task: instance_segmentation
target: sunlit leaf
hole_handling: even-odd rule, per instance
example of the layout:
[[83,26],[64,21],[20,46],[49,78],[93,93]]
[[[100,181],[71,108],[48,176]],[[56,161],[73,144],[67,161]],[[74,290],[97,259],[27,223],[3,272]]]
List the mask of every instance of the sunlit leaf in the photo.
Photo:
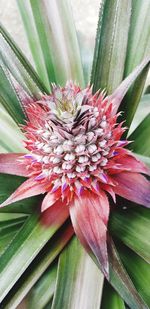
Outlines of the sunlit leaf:
[[134,154],[134,155],[148,166],[150,167],[150,157],[145,156],[135,153]]
[[134,141],[133,143],[129,145],[129,149],[131,149],[135,152],[145,156],[150,157],[150,133],[149,135],[150,129],[150,115],[149,113],[135,130],[129,137],[129,140],[133,140]]
[[111,1],[107,0],[103,0],[101,3],[99,19],[97,31],[95,50],[93,62],[92,74],[91,79],[91,84],[93,84],[93,91],[106,88],[109,95],[113,90],[119,85],[123,78],[124,67],[126,56],[127,43],[128,39],[128,34],[130,22],[131,8],[131,1],[124,1],[118,0]]
[[[66,223],[52,238],[44,247],[31,263],[30,260],[30,265],[13,287],[4,299],[2,303],[3,306],[9,308],[16,308],[31,289],[30,293],[27,297],[28,308],[35,308],[35,304],[39,303],[38,304],[38,308],[43,308],[43,303],[49,301],[53,293],[54,285],[54,278],[46,272],[44,278],[41,276],[47,268],[53,261],[63,248],[70,239],[72,237],[73,231],[70,225],[70,222]],[[44,287],[45,287],[49,284],[48,290],[43,291]],[[49,281],[53,278],[53,282]],[[37,281],[37,283],[34,287],[34,285]],[[54,277],[55,270],[53,274]]]
[[[29,62],[20,49],[13,40],[5,29],[0,24],[0,35],[1,33],[0,42],[1,42],[0,47],[2,58],[5,62],[5,64],[10,70],[13,75],[14,72],[14,76],[18,76],[17,80],[21,82],[25,83],[26,87],[31,91],[34,96],[38,96],[39,89],[42,92],[47,92],[46,88],[34,70]],[[17,75],[15,74],[19,74],[19,76]]]
[[125,73],[124,75],[126,76],[141,62],[143,58],[149,55],[150,51],[150,40],[149,36],[150,24],[149,14],[150,8],[150,2],[146,0],[140,1],[142,0],[132,0],[132,7],[131,18],[129,34],[128,41],[127,53],[125,69]]
[[[47,72],[46,69],[43,57],[42,50],[36,27],[33,16],[30,4],[30,1],[26,0],[26,1],[19,0],[17,1],[18,5],[26,31],[27,36],[31,52],[32,52],[33,59],[34,59],[37,71],[41,79],[49,91],[50,91],[50,85]],[[52,82],[54,72],[51,72],[51,80]],[[49,63],[51,60],[51,58],[49,58]],[[32,32],[31,30],[32,28]]]
[[30,264],[32,261],[48,241],[65,221],[67,217],[67,213],[65,209],[66,208],[60,209],[60,207],[51,208],[49,216],[50,216],[49,222],[49,226],[46,225],[42,219],[39,219],[39,215],[35,213],[28,218],[23,226],[19,231],[16,236],[7,248],[0,258],[0,270],[1,274],[0,287],[0,300],[1,302],[13,286]]
[[[20,10],[23,16],[28,16],[28,26],[25,22],[25,26],[27,33],[28,39],[30,42],[31,49],[35,63],[39,66],[38,48],[40,45],[40,55],[44,63],[42,74],[44,74],[44,65],[46,69],[49,82],[56,82],[62,84],[66,83],[66,80],[71,79],[75,80],[83,86],[83,72],[81,64],[80,54],[75,30],[73,22],[72,14],[69,1],[61,1],[57,0],[53,1],[37,1],[36,4],[33,0],[28,1],[18,1]],[[35,34],[36,41],[34,41],[34,45],[33,47],[31,36],[29,33],[29,24],[31,29],[33,24],[33,30]],[[31,8],[29,5],[30,2]],[[27,7],[27,11],[25,11]]]
[[[0,137],[0,148],[1,146],[5,149],[5,152],[25,152],[25,148],[23,147],[22,142],[25,138],[16,124],[10,116],[4,109],[1,105],[0,108],[0,116],[1,114],[0,129],[1,134]],[[1,153],[4,152],[4,151],[0,150]]]
[[141,99],[135,114],[132,122],[130,127],[128,135],[130,136],[133,131],[138,127],[141,122],[142,122],[149,112],[150,108],[150,94],[144,94]]
[[59,259],[58,270],[56,285],[56,289],[52,305],[52,309],[57,309],[61,308],[70,309],[76,308],[80,309],[85,308],[90,308],[99,309],[101,297],[103,281],[103,276],[97,268],[97,267],[81,246],[77,239],[75,237],[64,250]]
[[[124,77],[128,76],[131,71],[143,60],[143,58],[150,55],[150,38],[149,34],[150,28],[150,20],[149,16],[150,6],[150,2],[146,0],[140,1],[142,0],[132,0],[132,10],[130,26],[128,40],[127,55],[126,59]],[[125,110],[125,114],[123,116],[126,120],[129,127],[132,120],[135,112],[140,100],[143,90],[148,70],[148,66],[143,72],[136,82],[132,87],[128,93],[123,101],[121,108],[123,110]]]

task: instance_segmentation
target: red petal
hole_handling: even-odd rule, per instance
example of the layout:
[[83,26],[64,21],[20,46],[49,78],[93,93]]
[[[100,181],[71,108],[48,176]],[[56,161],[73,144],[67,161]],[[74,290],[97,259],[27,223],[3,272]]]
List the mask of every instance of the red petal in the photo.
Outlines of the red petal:
[[127,199],[139,204],[143,205],[147,207],[150,207],[150,184],[148,180],[142,175],[138,173],[124,172],[111,176],[119,183],[113,189],[115,193]]
[[45,193],[46,190],[44,184],[40,184],[36,182],[32,179],[29,179],[22,183],[17,189],[7,200],[0,205],[0,207],[3,207],[12,203],[19,201],[23,199],[29,198],[29,197]]
[[16,160],[21,159],[19,158],[25,154],[19,153],[8,153],[4,154],[0,154],[0,173],[10,174],[14,175],[27,177],[29,173],[28,172],[25,165],[19,164],[21,163]]
[[141,63],[141,64],[136,67],[132,73],[127,76],[114,92],[114,93],[107,98],[111,103],[112,101],[113,107],[113,114],[117,114],[116,113],[119,107],[121,102],[126,94],[128,90],[132,84],[141,73],[145,67],[149,64],[150,60],[150,58],[146,57]]
[[150,175],[150,168],[148,167],[142,162],[136,158],[131,154],[132,155],[128,154],[119,158],[114,158],[114,160],[111,160],[110,165],[110,173],[116,173],[115,167],[115,163],[116,165],[117,163],[116,168],[118,172],[127,171],[135,172]]
[[95,194],[91,193],[85,189],[80,199],[76,195],[70,205],[70,214],[73,226],[76,234],[83,245],[87,251],[92,250],[96,257],[105,276],[108,277],[108,266],[107,243],[107,224],[109,212],[109,204],[106,195],[102,191],[101,197],[95,195]]
[[60,199],[61,195],[61,189],[57,190],[56,192],[52,193],[51,192],[47,193],[47,194],[43,200],[42,204],[41,209],[42,212],[46,210],[46,209],[50,207],[59,199]]
[[56,224],[57,222],[62,224],[68,219],[69,215],[69,211],[68,207],[65,202],[63,202],[60,200],[59,200],[53,204],[52,207],[51,207],[44,211],[41,215],[41,220],[42,224],[46,225],[48,226],[53,225],[54,221]]

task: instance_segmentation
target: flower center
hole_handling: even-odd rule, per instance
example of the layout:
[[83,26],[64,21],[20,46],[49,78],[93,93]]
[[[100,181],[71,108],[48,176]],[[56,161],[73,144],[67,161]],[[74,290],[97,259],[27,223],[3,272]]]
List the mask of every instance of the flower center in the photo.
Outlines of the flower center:
[[53,174],[61,177],[65,176],[70,179],[84,176],[88,177],[94,173],[92,172],[100,172],[107,164],[109,157],[111,154],[109,143],[110,144],[111,133],[109,130],[109,126],[106,120],[106,116],[102,117],[99,127],[95,127],[96,118],[92,116],[89,122],[89,129],[86,131],[81,129],[81,134],[77,130],[77,134],[71,133],[63,132],[65,136],[63,138],[63,134],[59,134],[59,131],[54,131],[52,127],[51,121],[46,121],[43,129],[37,130],[37,139],[34,144],[34,150],[32,154],[34,160],[41,163],[42,169],[42,173],[41,177],[51,176]]
[[74,110],[72,103],[68,101],[69,102],[65,101],[63,102],[62,103],[62,111],[65,111],[69,113],[73,114]]

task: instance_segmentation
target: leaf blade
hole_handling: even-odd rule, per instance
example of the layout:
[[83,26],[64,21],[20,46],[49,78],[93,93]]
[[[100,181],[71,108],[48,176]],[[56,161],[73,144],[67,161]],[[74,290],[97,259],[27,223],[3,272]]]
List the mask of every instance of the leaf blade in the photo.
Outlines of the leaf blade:
[[[118,212],[114,212],[111,217],[110,220],[110,228],[111,232],[114,236],[118,238],[126,245],[138,254],[144,259],[148,262],[150,261],[150,257],[149,234],[149,224],[150,220],[149,213],[148,209],[143,208],[139,206],[137,206],[132,209],[128,208],[129,209],[123,210],[123,209]],[[147,248],[147,250],[144,249]]]
[[123,244],[123,246],[119,244],[119,253],[124,264],[127,270],[139,293],[140,293],[147,304],[149,306],[150,306],[149,289],[150,271],[149,264],[147,263],[140,257],[131,250],[125,246]]
[[91,84],[93,84],[93,92],[95,92],[99,89],[106,89],[109,94],[119,85],[122,79],[123,75],[126,54],[128,35],[130,19],[131,9],[131,1],[124,2],[120,1],[111,1],[104,0],[101,5],[98,26],[96,41],[94,56],[92,72],[91,79]]
[[58,270],[58,274],[55,293],[52,306],[52,309],[58,309],[63,307],[67,309],[78,308],[80,309],[85,308],[93,308],[98,309],[100,305],[101,293],[102,286],[103,282],[103,276],[97,269],[93,262],[84,251],[84,250],[79,243],[75,237],[69,244],[60,256]]
[[[35,308],[35,301],[37,305],[37,298],[38,300],[38,304],[39,308],[43,308],[42,304],[52,296],[54,288],[54,283],[51,284],[51,292],[49,289],[43,293],[43,285],[41,288],[40,284],[41,280],[43,282],[41,275],[46,271],[44,281],[44,286],[50,283],[51,275],[49,276],[46,269],[50,265],[51,265],[54,260],[72,236],[73,232],[71,225],[70,227],[70,222],[67,222],[48,242],[41,251],[36,257],[30,264],[28,268],[18,281],[10,291],[5,298],[2,303],[7,309],[17,307],[26,295],[27,303],[30,308]],[[39,300],[39,293],[43,294]],[[39,280],[39,282],[36,281]],[[47,281],[48,278],[48,283]]]
[[50,214],[50,218],[49,227],[45,226],[42,222],[39,221],[39,216],[35,213],[29,217],[23,226],[21,231],[17,234],[15,238],[10,245],[3,254],[0,259],[1,263],[0,264],[1,277],[0,288],[1,295],[0,300],[2,301],[12,287],[20,277],[25,270],[38,253],[64,222],[67,218],[69,212],[64,208],[63,210],[60,206],[54,209],[51,208]]
[[[26,79],[26,75],[29,76],[30,76],[31,82],[32,83],[42,92],[44,92],[48,93],[46,88],[41,81],[39,77],[27,59],[23,54],[19,47],[18,47],[9,34],[4,28],[1,24],[0,27],[0,32],[3,39],[3,42],[5,42],[5,47],[9,46],[10,49],[12,53],[14,53],[15,58],[17,59],[17,63],[20,62],[20,66],[19,67],[20,71],[24,72]],[[21,67],[22,65],[22,69],[21,71]],[[36,96],[36,91],[35,94]]]
[[[21,12],[26,8],[26,3],[31,5],[30,6],[29,10],[32,9],[32,17],[28,15],[29,19],[29,23],[33,24],[33,16],[34,18],[34,32],[39,35],[35,43],[36,45],[36,50],[38,50],[39,45],[42,52],[42,58],[46,69],[49,82],[56,82],[64,85],[68,79],[72,79],[77,81],[82,85],[84,84],[83,75],[83,71],[81,63],[81,59],[79,49],[76,33],[73,21],[72,14],[69,1],[65,1],[63,2],[58,0],[54,1],[49,1],[37,2],[35,5],[35,1],[30,0],[29,2],[23,1],[18,1]],[[37,59],[39,58],[36,51],[33,49],[33,43],[32,45],[32,52],[35,63],[37,64]],[[28,38],[31,41],[29,30],[26,25],[26,30]]]
[[[150,2],[145,0],[144,1],[136,0],[132,0],[132,13],[128,41],[127,54],[125,66],[124,77],[128,76],[128,75],[142,60],[144,58],[150,54],[150,39],[149,35],[150,27],[150,20],[148,16],[150,8]],[[132,120],[140,100],[143,90],[146,78],[148,72],[148,68],[145,68],[144,72],[141,75],[132,87],[128,92],[122,103],[121,108],[123,110],[125,110],[124,118],[127,120],[127,126],[130,126]]]
[[122,299],[119,295],[107,281],[105,281],[103,289],[103,295],[102,300],[101,309],[109,309],[107,308],[116,309],[125,309],[124,301]]
[[150,146],[149,148],[150,142],[150,137],[149,133],[150,127],[150,114],[148,114],[135,130],[129,137],[129,139],[134,141],[133,143],[128,146],[128,148],[133,150],[135,152],[145,156],[150,157]]

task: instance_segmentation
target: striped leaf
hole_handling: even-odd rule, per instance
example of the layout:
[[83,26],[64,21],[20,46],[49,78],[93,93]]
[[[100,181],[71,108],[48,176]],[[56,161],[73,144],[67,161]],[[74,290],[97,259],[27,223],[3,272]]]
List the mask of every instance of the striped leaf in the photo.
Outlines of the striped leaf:
[[[142,60],[145,57],[150,55],[150,38],[149,34],[150,28],[150,20],[149,16],[150,6],[150,1],[144,0],[143,1],[137,0],[132,0],[132,11],[128,41],[127,53],[125,66],[124,77],[128,76],[133,70]],[[126,96],[122,103],[121,110],[125,110],[125,114],[122,116],[126,119],[128,127],[130,125],[138,105],[140,101],[149,68],[147,66],[143,72],[129,91]]]
[[38,96],[39,90],[42,92],[47,92],[46,88],[38,76],[25,56],[20,49],[13,40],[9,34],[4,28],[1,24],[0,27],[0,35],[1,33],[0,40],[0,48],[1,54],[3,61],[7,67],[8,67],[12,74],[17,77],[18,82],[22,83],[26,83],[25,84],[28,89],[34,96]]
[[148,209],[144,208],[141,207],[137,205],[136,207],[132,208],[126,208],[126,207],[119,211],[112,213],[112,215],[110,221],[110,229],[112,234],[118,238],[125,244],[133,250],[149,263],[150,261],[150,252],[149,239],[150,233],[149,229],[150,223],[150,214]]
[[50,216],[49,226],[38,218],[40,217],[35,213],[28,218],[22,228],[18,232],[15,237],[0,258],[0,270],[1,274],[0,287],[0,301],[2,301],[7,294],[36,256],[48,241],[65,221],[67,217],[68,213],[63,209],[53,209],[51,208],[49,216]]
[[127,270],[130,274],[130,277],[134,283],[134,284],[136,287],[136,288],[143,298],[147,304],[149,307],[150,305],[149,289],[150,275],[150,268],[148,263],[147,263],[141,258],[137,255],[131,250],[125,246],[122,246],[120,243],[119,246],[119,253],[124,264]]
[[[83,75],[83,71],[81,63],[81,60],[78,43],[74,25],[69,1],[59,1],[61,0],[45,1],[24,0],[22,1],[18,0],[19,8],[22,15],[27,35],[31,50],[39,75],[46,76],[50,82],[56,82],[61,84],[65,84],[67,79],[71,79],[75,80],[81,84],[79,85],[84,85]],[[31,29],[33,29],[33,35],[35,35],[35,39],[33,43],[32,33]],[[40,63],[45,63],[41,69]]]
[[101,297],[103,281],[103,275],[98,271],[97,267],[81,246],[75,237],[64,250],[59,259],[57,278],[56,284],[56,288],[52,305],[52,309],[57,309],[61,308],[70,309],[76,308],[80,309],[85,308],[90,308],[99,309]]
[[132,1],[125,1],[117,0],[111,1],[107,0],[103,0],[101,3],[99,19],[97,31],[95,50],[94,55],[92,72],[91,79],[91,84],[93,84],[93,92],[101,88],[102,89],[106,88],[107,94],[111,94],[114,89],[119,85],[123,78],[124,66],[126,57],[126,53],[128,38],[129,25],[130,25],[131,8]]
[[[36,257],[32,262],[30,258],[30,264],[27,270],[23,274],[7,295],[2,302],[2,306],[6,308],[16,308],[20,303],[26,295],[27,302],[29,308],[35,308],[35,304],[39,303],[38,304],[38,308],[43,308],[44,303],[48,301],[51,297],[53,295],[55,274],[56,272],[55,267],[53,270],[53,264],[51,270],[49,276],[49,268],[47,273],[45,273],[44,277],[40,275],[42,275],[48,267],[54,260],[70,239],[72,235],[73,231],[71,227],[70,228],[70,223],[67,223],[58,231],[52,240],[48,241],[46,245],[40,252],[41,253],[36,252]],[[31,247],[26,248],[31,254]],[[48,285],[48,290],[43,290],[47,287]],[[37,234],[38,239],[40,234]],[[30,290],[32,291],[27,295]],[[53,282],[49,281],[53,279]],[[35,239],[33,243],[37,240]],[[36,281],[38,283],[35,285]]]
[[1,114],[0,129],[1,134],[0,137],[0,151],[1,153],[8,152],[25,152],[25,148],[23,147],[22,142],[24,139],[24,137],[20,130],[16,124],[10,116],[1,105],[0,107],[0,116]]

